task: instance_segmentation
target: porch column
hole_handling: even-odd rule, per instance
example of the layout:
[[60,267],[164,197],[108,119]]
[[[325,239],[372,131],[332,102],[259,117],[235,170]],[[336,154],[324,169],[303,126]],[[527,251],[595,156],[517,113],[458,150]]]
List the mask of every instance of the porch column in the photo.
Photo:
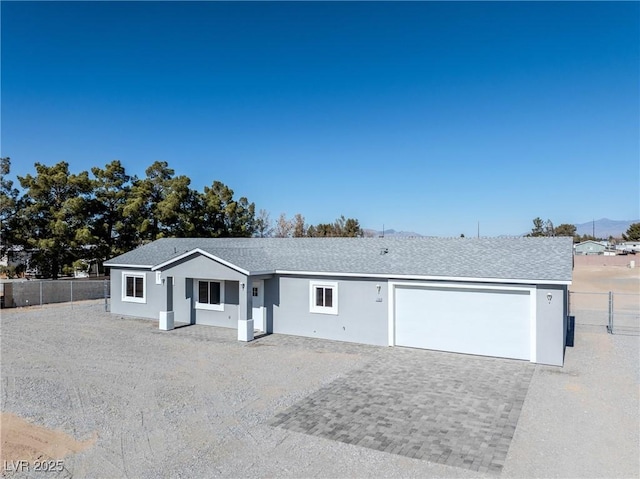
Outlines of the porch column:
[[163,280],[163,285],[165,288],[165,307],[164,311],[160,311],[159,316],[159,330],[170,330],[174,329],[173,295],[173,277],[169,276]]
[[252,316],[252,307],[251,284],[250,277],[246,277],[239,282],[239,304],[238,327],[238,340],[247,342],[254,340],[254,326]]

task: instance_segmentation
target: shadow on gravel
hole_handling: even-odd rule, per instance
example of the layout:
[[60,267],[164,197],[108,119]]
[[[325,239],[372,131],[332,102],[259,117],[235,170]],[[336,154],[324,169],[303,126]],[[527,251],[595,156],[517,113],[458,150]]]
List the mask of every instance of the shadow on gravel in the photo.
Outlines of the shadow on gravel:
[[568,321],[568,327],[566,339],[566,346],[569,347],[574,347],[575,331],[575,317],[573,316],[569,316]]
[[177,329],[189,327],[194,325],[190,323],[181,323],[183,324],[179,324],[175,325],[173,329]]

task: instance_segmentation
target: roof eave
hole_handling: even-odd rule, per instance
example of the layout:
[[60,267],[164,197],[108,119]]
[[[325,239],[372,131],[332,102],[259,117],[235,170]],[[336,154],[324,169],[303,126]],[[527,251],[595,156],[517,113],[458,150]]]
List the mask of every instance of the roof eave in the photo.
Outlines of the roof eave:
[[377,273],[356,273],[334,272],[303,271],[289,270],[276,270],[275,274],[292,275],[325,276],[355,277],[389,279],[419,280],[471,282],[498,283],[509,284],[537,284],[560,285],[570,285],[572,280],[531,279],[497,278],[475,277],[451,276],[391,274]]
[[111,263],[107,261],[108,262],[103,262],[103,266],[112,267],[119,267],[134,268],[145,269],[149,269],[153,268],[153,265],[128,264],[126,263]]

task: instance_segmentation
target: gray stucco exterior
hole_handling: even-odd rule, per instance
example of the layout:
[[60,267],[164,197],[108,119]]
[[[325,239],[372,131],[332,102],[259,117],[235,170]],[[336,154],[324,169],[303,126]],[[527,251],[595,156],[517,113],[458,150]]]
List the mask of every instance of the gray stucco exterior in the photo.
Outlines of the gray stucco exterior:
[[[447,293],[432,300],[450,305],[458,300],[448,293],[459,291],[462,299],[468,290],[485,291],[487,304],[495,300],[495,291],[502,291],[501,314],[508,324],[517,316],[521,318],[516,330],[503,330],[504,321],[494,319],[492,325],[478,330],[485,338],[478,339],[471,332],[464,341],[486,341],[492,344],[519,344],[520,351],[531,342],[526,354],[508,356],[551,365],[562,365],[567,331],[567,286],[571,280],[572,258],[571,240],[507,241],[501,239],[495,244],[514,248],[514,254],[496,257],[489,241],[467,242],[453,239],[449,241],[393,241],[380,250],[378,242],[336,241],[285,241],[203,240],[207,248],[191,248],[198,240],[183,240],[161,240],[109,261],[112,286],[111,311],[117,314],[157,319],[170,314],[176,323],[199,324],[238,329],[240,339],[242,329],[252,324],[252,291],[254,286],[264,284],[264,289],[255,303],[262,301],[265,332],[303,336],[384,346],[396,344],[396,304],[389,296],[396,286],[442,290]],[[435,273],[431,275],[428,246],[469,249],[475,244],[477,254],[459,263],[460,259],[450,259],[455,265],[448,271],[441,252],[433,255]],[[220,282],[220,302],[201,304],[198,300],[198,281]],[[144,279],[144,297],[125,296],[124,278],[131,275]],[[319,285],[329,286],[333,295],[333,308],[317,308],[314,297]],[[462,314],[450,313],[449,318],[478,317],[469,306]],[[530,255],[532,262],[519,269],[520,254]],[[549,269],[539,255],[549,251]],[[535,254],[521,247],[532,245]],[[277,269],[278,261],[283,261],[284,269]],[[528,300],[514,300],[515,294]],[[394,267],[404,273],[394,275]],[[463,276],[474,272],[478,277]],[[509,314],[512,299],[514,312]],[[409,271],[425,271],[422,275],[415,273]],[[278,249],[279,245],[292,249]],[[530,327],[522,326],[526,320]]]
[[[237,328],[239,301],[239,286],[241,282],[247,283],[247,276],[201,255],[195,254],[184,258],[164,268],[159,269],[162,278],[173,277],[174,291],[173,310],[175,314],[175,321],[179,323],[201,324],[232,328]],[[196,306],[197,280],[215,280],[224,281],[224,296],[223,311],[218,311],[200,309]]]
[[543,364],[562,366],[564,358],[564,349],[566,341],[567,287],[555,285],[538,285],[536,292],[536,362]]
[[[149,270],[143,270],[132,268],[112,268],[110,276],[111,286],[110,311],[115,314],[145,318],[158,319],[158,313],[166,308],[165,288],[155,285],[155,273]],[[123,275],[126,273],[145,275],[145,302],[129,302],[124,299],[123,288]]]
[[[355,278],[297,276],[279,276],[269,282],[268,300],[278,299],[272,303],[272,332],[277,333],[378,345],[388,345],[388,315],[387,282],[383,280]],[[310,283],[337,282],[339,306],[337,315],[310,312]],[[380,284],[380,295],[376,290]]]

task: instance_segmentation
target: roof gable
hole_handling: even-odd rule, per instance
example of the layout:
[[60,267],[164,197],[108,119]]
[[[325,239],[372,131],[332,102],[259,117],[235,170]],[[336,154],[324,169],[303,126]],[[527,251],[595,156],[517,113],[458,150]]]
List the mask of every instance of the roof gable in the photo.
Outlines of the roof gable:
[[606,244],[603,243],[598,241],[591,240],[588,240],[575,244],[576,248],[578,246],[584,245],[591,244],[603,247],[606,247]]
[[228,267],[249,276],[250,272],[244,269],[210,253],[199,248],[195,248],[195,249],[187,251],[154,266],[150,268],[153,271],[159,270],[164,268],[195,254],[199,254],[224,265]]

